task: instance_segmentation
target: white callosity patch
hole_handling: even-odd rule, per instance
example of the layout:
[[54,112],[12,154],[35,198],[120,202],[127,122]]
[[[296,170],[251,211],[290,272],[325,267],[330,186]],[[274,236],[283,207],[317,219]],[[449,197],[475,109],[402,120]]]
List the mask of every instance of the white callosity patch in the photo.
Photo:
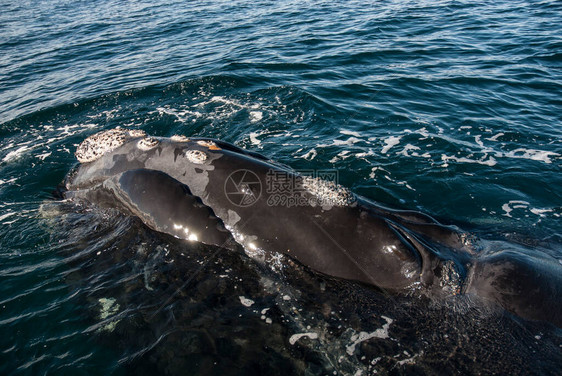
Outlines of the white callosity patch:
[[205,152],[198,150],[190,150],[186,151],[185,156],[189,162],[196,164],[204,164],[207,159],[207,155]]
[[155,147],[159,144],[158,140],[152,137],[146,137],[139,141],[137,145],[140,150],[148,151]]
[[141,137],[146,137],[147,135],[145,131],[141,130],[137,130],[133,129],[128,131],[129,136],[134,138]]
[[173,135],[171,138],[172,141],[177,142],[188,142],[191,140],[187,137],[182,135]]
[[85,139],[77,148],[75,155],[79,162],[84,163],[91,162],[96,160],[106,153],[114,150],[124,144],[126,140],[126,133],[120,129],[112,129],[114,130],[105,131],[97,133]]
[[310,193],[317,198],[320,205],[335,206],[347,206],[352,204],[356,201],[354,195],[347,189],[331,181],[324,180],[320,178],[307,177],[305,176],[302,180],[302,186]]
[[197,143],[198,145],[206,147],[210,149],[211,150],[220,150],[220,149],[216,144],[215,142],[206,140],[201,140],[197,141]]

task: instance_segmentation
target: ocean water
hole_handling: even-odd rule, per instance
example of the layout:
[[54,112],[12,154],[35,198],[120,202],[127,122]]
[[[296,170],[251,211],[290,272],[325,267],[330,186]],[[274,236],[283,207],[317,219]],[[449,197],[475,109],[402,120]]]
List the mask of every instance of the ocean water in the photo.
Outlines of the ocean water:
[[557,374],[562,364],[562,332],[545,323],[531,322],[459,298],[438,302],[411,296],[391,296],[354,283],[322,277],[298,265],[276,270],[223,250],[187,244],[150,231],[134,218],[58,200],[53,192],[77,162],[73,154],[78,144],[90,134],[120,126],[162,136],[177,134],[218,138],[259,153],[297,169],[337,170],[339,183],[366,197],[393,208],[417,209],[486,239],[506,241],[533,253],[562,261],[562,3],[555,1],[192,1],[0,1],[0,374],[340,374],[345,375],[466,373]]

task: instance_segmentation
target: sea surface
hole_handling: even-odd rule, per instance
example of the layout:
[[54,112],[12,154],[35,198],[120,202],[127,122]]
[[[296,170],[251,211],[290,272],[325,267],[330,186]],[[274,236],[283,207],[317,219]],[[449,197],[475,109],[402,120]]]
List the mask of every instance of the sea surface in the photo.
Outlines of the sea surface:
[[351,282],[326,278],[298,265],[277,268],[219,249],[189,244],[149,230],[137,220],[118,213],[59,200],[56,189],[76,163],[75,147],[90,134],[117,127],[140,129],[157,136],[185,135],[219,138],[301,170],[337,170],[339,183],[385,206],[419,210],[485,239],[506,241],[536,255],[543,254],[562,262],[562,4],[558,1],[161,1],[46,1],[0,1],[0,374],[120,374],[295,374],[320,375],[423,374],[559,374],[562,363],[562,331],[546,323],[526,321],[496,309],[458,298],[438,302],[418,296],[394,296]]

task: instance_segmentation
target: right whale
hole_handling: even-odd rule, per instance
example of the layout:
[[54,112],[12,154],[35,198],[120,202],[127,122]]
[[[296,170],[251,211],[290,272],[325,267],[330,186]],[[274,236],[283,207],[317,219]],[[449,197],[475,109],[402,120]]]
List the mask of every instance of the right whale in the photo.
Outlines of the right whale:
[[177,237],[244,251],[256,258],[270,259],[279,254],[284,254],[319,272],[336,277],[354,280],[386,290],[395,291],[421,290],[432,296],[441,296],[466,294],[497,303],[509,311],[526,319],[547,321],[562,328],[562,265],[553,257],[530,255],[513,243],[480,240],[452,226],[444,226],[424,213],[388,209],[355,194],[333,182],[317,177],[304,176],[267,158],[218,140],[177,136],[170,138],[148,137],[144,132],[115,129],[94,134],[81,143],[76,154],[80,164],[66,179],[64,198],[85,200],[97,205],[117,208],[126,213],[138,217],[151,229]]

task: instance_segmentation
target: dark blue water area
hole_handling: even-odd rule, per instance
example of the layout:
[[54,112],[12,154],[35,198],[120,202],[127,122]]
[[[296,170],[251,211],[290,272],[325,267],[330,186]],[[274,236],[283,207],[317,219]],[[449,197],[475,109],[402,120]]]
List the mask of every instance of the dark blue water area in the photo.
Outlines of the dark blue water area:
[[219,138],[300,170],[337,170],[338,182],[356,193],[392,208],[416,209],[473,234],[562,266],[562,3],[555,1],[259,1],[33,1],[0,2],[0,374],[347,374],[557,374],[562,364],[562,333],[548,323],[527,321],[493,307],[458,297],[439,302],[417,296],[392,296],[358,284],[329,278],[295,264],[280,271],[213,247],[183,243],[147,229],[137,220],[110,210],[102,210],[57,200],[53,192],[76,163],[75,147],[90,134],[117,127],[140,129],[157,136],[185,135]]

